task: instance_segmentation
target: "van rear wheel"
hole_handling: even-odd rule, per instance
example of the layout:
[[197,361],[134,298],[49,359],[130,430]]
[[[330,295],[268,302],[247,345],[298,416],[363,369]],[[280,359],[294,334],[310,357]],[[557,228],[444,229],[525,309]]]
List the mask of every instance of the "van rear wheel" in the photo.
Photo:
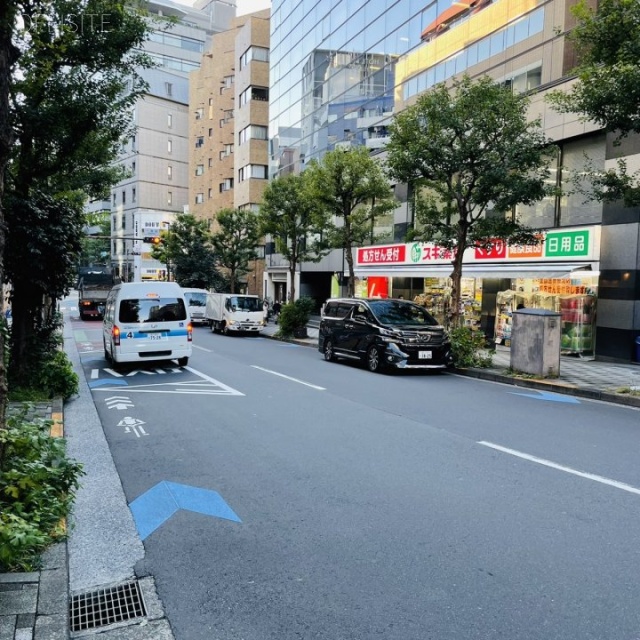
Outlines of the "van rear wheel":
[[178,358],[178,363],[179,367],[186,367],[188,364],[189,358],[187,357],[180,357],[182,358]]

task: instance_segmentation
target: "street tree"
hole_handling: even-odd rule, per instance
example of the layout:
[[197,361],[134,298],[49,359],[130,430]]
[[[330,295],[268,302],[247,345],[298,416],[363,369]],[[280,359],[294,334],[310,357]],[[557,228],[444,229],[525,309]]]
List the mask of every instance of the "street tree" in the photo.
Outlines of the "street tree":
[[269,235],[275,240],[277,251],[288,261],[291,287],[290,293],[291,301],[295,300],[295,275],[298,265],[304,262],[319,262],[330,250],[323,239],[323,233],[329,226],[330,220],[327,211],[318,206],[318,202],[311,194],[308,186],[309,174],[305,172],[300,175],[288,175],[274,179],[264,190],[258,218],[260,235]]
[[225,280],[216,268],[215,253],[212,246],[207,222],[203,220],[198,220],[191,214],[179,214],[169,229],[162,232],[161,237],[161,244],[152,246],[151,256],[171,266],[175,280],[183,287],[208,288],[218,289],[224,286]]
[[[38,350],[32,347],[42,342],[42,331],[55,331],[55,324],[42,324],[50,296],[63,296],[72,284],[79,253],[83,219],[78,204],[88,198],[103,198],[111,185],[124,175],[113,164],[123,140],[134,131],[130,109],[145,87],[137,71],[151,62],[140,50],[150,28],[143,18],[119,0],[21,0],[11,36],[13,61],[11,69],[9,118],[12,139],[4,193],[5,215],[8,243],[24,242],[20,250],[6,252],[5,279],[12,283],[13,322],[11,336],[10,378],[13,385],[28,385],[32,370],[38,366]],[[32,277],[33,266],[51,251],[73,252],[56,263],[65,272],[43,271],[37,279]]]
[[[596,10],[583,0],[570,9],[579,22],[567,37],[576,45],[579,63],[573,71],[577,76],[577,81],[568,92],[556,91],[548,94],[548,99],[559,112],[583,114],[585,120],[590,120],[617,134],[616,145],[628,134],[640,134],[640,3],[636,0],[599,0]],[[624,160],[619,160],[616,167],[604,171],[588,164],[586,171],[592,182],[591,195],[601,201],[623,200],[628,207],[640,204],[640,172],[629,173]]]
[[[6,238],[5,225],[5,213],[6,207],[4,203],[5,175],[14,141],[14,132],[11,124],[10,113],[10,101],[11,83],[15,61],[18,53],[13,43],[14,28],[19,10],[19,2],[15,0],[5,0],[0,5],[0,283],[4,283],[4,251]],[[6,360],[5,355],[6,345],[4,332],[0,332],[0,430],[5,428],[5,415],[7,403],[7,377],[5,365]],[[4,445],[0,440],[0,462],[4,456]]]
[[104,263],[110,255],[110,242],[111,228],[110,211],[102,211],[84,215],[84,219],[85,225],[84,230],[85,236],[82,240],[81,252],[79,260],[79,266],[90,266]]
[[366,147],[356,147],[348,149],[339,148],[326,154],[320,161],[313,160],[305,172],[308,176],[310,196],[320,207],[326,215],[335,220],[326,230],[324,235],[329,247],[343,249],[349,272],[348,295],[353,296],[355,291],[353,248],[374,241],[374,230],[376,220],[394,209],[396,205],[389,183],[380,164],[372,158]]
[[466,76],[449,87],[443,84],[420,96],[415,104],[395,116],[390,128],[387,162],[390,176],[413,186],[418,227],[413,238],[434,243],[452,256],[452,288],[450,318],[455,327],[460,321],[460,284],[464,251],[471,247],[490,249],[499,240],[516,244],[529,245],[538,243],[539,239],[533,230],[519,223],[513,213],[516,204],[531,205],[549,193],[545,181],[549,174],[550,146],[540,127],[540,121],[527,121],[528,99],[486,77],[474,82]]
[[212,242],[215,252],[217,265],[225,269],[228,274],[230,292],[235,293],[239,279],[250,271],[250,262],[255,260],[260,236],[257,217],[255,213],[248,209],[235,209],[228,208],[219,210],[216,216],[219,230],[212,235]]

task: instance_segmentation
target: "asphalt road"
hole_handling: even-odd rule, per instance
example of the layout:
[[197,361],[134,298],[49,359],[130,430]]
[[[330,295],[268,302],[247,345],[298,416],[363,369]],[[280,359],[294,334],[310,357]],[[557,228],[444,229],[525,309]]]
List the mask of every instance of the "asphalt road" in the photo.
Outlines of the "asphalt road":
[[640,411],[444,374],[375,375],[353,364],[325,363],[317,350],[262,338],[219,337],[200,327],[194,329],[194,354],[186,370],[164,362],[141,369],[111,371],[101,355],[101,323],[73,321],[74,335],[109,445],[145,547],[145,558],[136,569],[142,575],[152,574],[177,640],[423,640],[512,639],[638,640],[640,636],[640,464]]

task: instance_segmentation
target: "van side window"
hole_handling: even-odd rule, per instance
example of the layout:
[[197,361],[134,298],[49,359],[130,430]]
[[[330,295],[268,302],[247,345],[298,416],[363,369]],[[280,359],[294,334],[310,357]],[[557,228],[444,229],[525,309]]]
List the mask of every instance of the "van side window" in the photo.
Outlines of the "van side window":
[[353,306],[347,303],[342,303],[340,304],[339,304],[337,309],[336,314],[337,317],[342,319],[348,316]]

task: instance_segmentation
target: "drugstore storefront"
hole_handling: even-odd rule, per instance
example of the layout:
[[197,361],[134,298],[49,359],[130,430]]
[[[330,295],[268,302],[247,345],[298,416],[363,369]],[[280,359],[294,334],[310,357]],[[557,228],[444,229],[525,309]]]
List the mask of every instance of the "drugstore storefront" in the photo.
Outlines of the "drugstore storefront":
[[[551,309],[560,313],[562,322],[562,353],[591,356],[595,351],[595,331],[600,249],[600,226],[555,229],[542,232],[540,244],[532,246],[514,246],[498,241],[488,250],[473,248],[465,250],[461,288],[461,310],[465,324],[474,330],[483,331],[489,340],[510,347],[512,311],[522,307]],[[356,295],[374,297],[403,297],[426,307],[441,323],[446,323],[451,303],[450,281],[452,253],[432,243],[408,243],[365,247],[357,249],[355,273],[359,280]]]

